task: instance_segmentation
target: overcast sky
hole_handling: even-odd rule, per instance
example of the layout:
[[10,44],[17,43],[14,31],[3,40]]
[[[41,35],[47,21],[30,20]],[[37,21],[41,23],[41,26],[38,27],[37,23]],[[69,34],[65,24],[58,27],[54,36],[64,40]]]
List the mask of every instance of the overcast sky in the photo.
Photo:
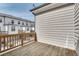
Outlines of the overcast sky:
[[[4,13],[8,14],[19,17],[30,20],[34,21],[34,16],[30,11],[33,7],[34,9],[33,4],[34,3],[0,3],[0,13]],[[42,4],[40,3],[35,4],[36,7]]]

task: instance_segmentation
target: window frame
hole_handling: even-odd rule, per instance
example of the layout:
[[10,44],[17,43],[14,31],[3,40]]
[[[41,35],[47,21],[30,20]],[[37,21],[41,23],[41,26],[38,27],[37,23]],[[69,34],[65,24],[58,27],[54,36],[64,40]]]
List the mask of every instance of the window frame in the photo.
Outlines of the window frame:
[[16,30],[15,26],[11,26],[11,31],[15,31]]
[[22,25],[24,25],[24,22],[22,22]]
[[2,23],[2,19],[0,19],[0,23]]
[[20,24],[20,21],[18,21],[18,24]]
[[14,24],[14,20],[11,20],[11,24]]

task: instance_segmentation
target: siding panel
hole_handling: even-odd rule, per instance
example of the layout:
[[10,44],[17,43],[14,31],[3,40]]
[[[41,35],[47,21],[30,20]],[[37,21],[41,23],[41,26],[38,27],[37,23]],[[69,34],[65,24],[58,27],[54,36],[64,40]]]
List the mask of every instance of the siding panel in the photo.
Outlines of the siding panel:
[[79,4],[77,4],[79,3],[75,4],[75,38],[76,36],[75,42],[76,40],[75,44],[78,55],[79,55]]
[[59,46],[72,49],[75,49],[74,42],[75,41],[74,38],[75,38],[74,35],[74,5],[72,5],[62,8],[54,10],[51,11],[46,13],[42,14],[36,16],[36,30],[39,43],[40,42],[46,43]]

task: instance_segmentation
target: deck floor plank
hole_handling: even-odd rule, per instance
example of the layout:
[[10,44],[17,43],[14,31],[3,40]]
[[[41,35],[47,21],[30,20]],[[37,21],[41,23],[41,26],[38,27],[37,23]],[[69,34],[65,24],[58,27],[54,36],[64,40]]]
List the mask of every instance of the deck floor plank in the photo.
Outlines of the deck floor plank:
[[47,44],[38,42],[35,42],[31,43],[25,46],[21,47],[9,52],[2,55],[3,56],[77,56],[76,52],[75,51],[64,48],[59,47]]

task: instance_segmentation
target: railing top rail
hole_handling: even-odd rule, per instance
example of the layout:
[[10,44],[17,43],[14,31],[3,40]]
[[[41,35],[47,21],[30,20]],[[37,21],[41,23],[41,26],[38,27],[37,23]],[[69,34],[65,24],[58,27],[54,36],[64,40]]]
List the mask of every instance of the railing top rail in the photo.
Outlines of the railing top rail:
[[35,33],[36,32],[31,32],[29,33],[24,33],[14,34],[10,34],[6,35],[8,34],[0,35],[0,37],[7,37],[11,36],[22,35],[31,35],[29,34],[34,35]]

